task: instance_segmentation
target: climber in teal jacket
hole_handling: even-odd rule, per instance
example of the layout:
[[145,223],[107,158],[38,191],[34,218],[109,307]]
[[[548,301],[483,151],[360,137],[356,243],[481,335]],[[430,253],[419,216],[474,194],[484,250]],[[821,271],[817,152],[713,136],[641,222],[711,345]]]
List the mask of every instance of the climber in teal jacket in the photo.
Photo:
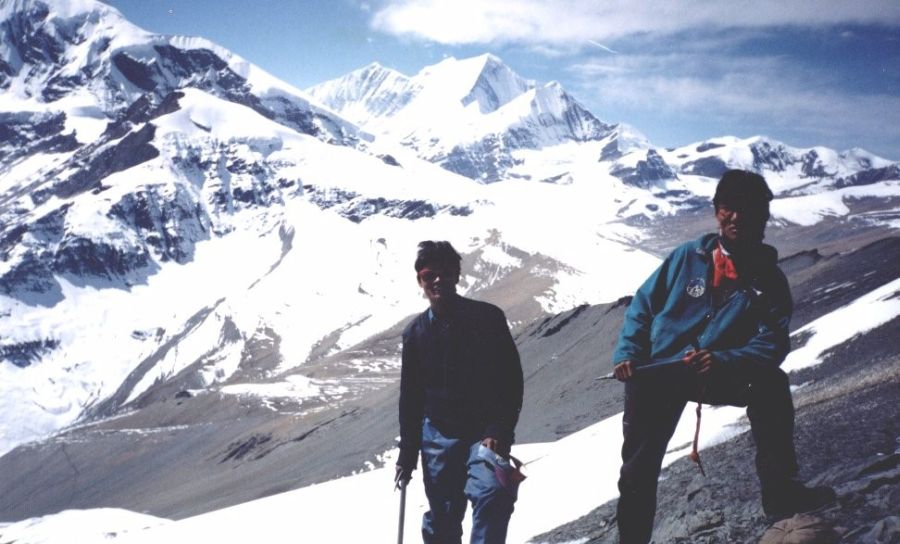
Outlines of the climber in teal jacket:
[[717,294],[710,284],[714,279],[711,272],[715,253],[720,243],[720,235],[708,234],[674,250],[637,291],[627,312],[614,356],[615,361],[634,360],[636,368],[643,362],[671,357],[688,351],[696,343],[714,352],[721,365],[734,368],[750,365],[779,366],[789,351],[789,326],[792,310],[792,301],[786,278],[777,265],[777,251],[770,246],[759,243],[742,254],[747,279],[726,293]]
[[[762,243],[773,194],[762,177],[754,173],[730,169],[720,178],[713,201],[719,231],[677,247],[637,291],[626,313],[613,359],[615,377],[625,383],[625,406],[617,520],[621,544],[650,542],[656,506],[657,481],[668,444],[688,400],[711,404],[745,405],[756,447],[756,470],[761,484],[763,511],[771,517],[784,517],[823,506],[836,498],[833,490],[826,487],[809,488],[796,479],[798,470],[793,441],[794,409],[787,375],[779,368],[790,349],[789,326],[793,305],[787,280],[777,265],[777,250]],[[660,360],[675,363],[661,365]]]

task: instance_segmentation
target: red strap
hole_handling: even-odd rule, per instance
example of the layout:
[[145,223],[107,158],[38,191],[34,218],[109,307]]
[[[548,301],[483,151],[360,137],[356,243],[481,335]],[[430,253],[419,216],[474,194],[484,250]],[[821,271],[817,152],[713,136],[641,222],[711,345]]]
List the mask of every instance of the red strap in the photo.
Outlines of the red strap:
[[701,462],[698,449],[698,445],[701,422],[702,397],[705,389],[704,385],[701,381],[695,414],[696,412],[696,424],[691,453],[689,454],[689,458],[698,465],[701,473],[705,478],[706,476],[705,471]]
[[697,416],[695,432],[693,442],[692,450],[689,456],[690,459],[697,464],[703,476],[706,476],[698,451],[698,443],[701,419],[701,403],[697,402],[696,414]]

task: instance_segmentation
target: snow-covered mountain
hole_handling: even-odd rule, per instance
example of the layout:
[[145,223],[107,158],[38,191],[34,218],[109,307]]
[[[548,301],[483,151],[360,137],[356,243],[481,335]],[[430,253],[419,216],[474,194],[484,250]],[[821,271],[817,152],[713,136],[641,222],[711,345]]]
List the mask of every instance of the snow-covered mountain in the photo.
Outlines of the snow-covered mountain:
[[[0,5],[0,87],[3,91],[2,112],[65,112],[65,126],[54,126],[56,135],[74,137],[81,143],[90,143],[104,132],[110,122],[127,116],[131,107],[140,105],[139,99],[160,101],[175,89],[194,87],[230,101],[246,105],[264,116],[299,131],[331,142],[350,143],[364,137],[353,125],[310,103],[309,97],[234,54],[202,38],[153,35],[131,24],[114,8],[93,0],[10,0]],[[3,166],[9,166],[21,153],[3,153]],[[37,124],[19,119],[13,118],[11,122],[19,124]]]
[[[367,141],[356,127],[234,55],[204,40],[155,36],[129,25],[118,12],[98,2],[33,1],[4,4],[1,26],[6,90],[1,101],[4,156],[0,186],[0,399],[6,413],[19,413],[25,419],[5,420],[1,452],[86,417],[112,414],[122,407],[155,399],[154,391],[215,389],[246,378],[273,379],[311,360],[340,351],[391,326],[422,307],[409,270],[417,241],[430,238],[450,239],[468,255],[464,288],[500,298],[515,324],[588,301],[614,300],[632,282],[628,275],[606,280],[599,289],[593,278],[604,272],[603,257],[614,255],[630,268],[648,271],[656,259],[621,242],[638,234],[626,225],[606,226],[632,187],[583,183],[557,188],[544,184],[486,186],[420,159],[390,142]],[[255,354],[261,344],[275,352],[263,365]]]
[[[153,35],[130,24],[114,9],[93,0],[11,0],[0,5],[0,456],[29,441],[50,447],[59,430],[138,421],[156,434],[189,431],[183,440],[228,445],[226,454],[208,459],[241,459],[246,445],[299,443],[285,430],[304,425],[313,433],[358,412],[347,405],[365,397],[383,402],[399,366],[398,325],[424,306],[411,271],[417,241],[447,238],[464,254],[463,291],[503,306],[515,331],[531,330],[560,312],[620,299],[658,263],[657,249],[673,246],[689,231],[710,228],[707,212],[716,177],[727,167],[747,168],[764,173],[779,196],[773,204],[774,235],[808,250],[807,235],[827,231],[828,240],[873,240],[898,227],[899,165],[861,150],[797,149],[767,138],[719,137],[671,150],[656,148],[634,127],[600,121],[559,86],[524,80],[493,55],[443,61],[410,78],[376,64],[306,91],[298,90],[205,39]],[[187,472],[230,481],[217,460]],[[261,494],[281,485],[278,471],[255,477]],[[343,453],[355,464],[373,444]],[[356,422],[386,425],[380,412]],[[128,443],[118,443],[123,464],[132,458]],[[226,432],[216,425],[225,419],[236,426]]]
[[[449,58],[410,77],[375,63],[307,90],[312,96],[375,135],[413,150],[418,156],[454,172],[488,183],[511,178],[566,183],[575,175],[600,177],[608,174],[633,187],[668,191],[668,201],[685,204],[678,196],[703,194],[678,181],[686,177],[718,178],[727,168],[746,168],[764,174],[779,194],[796,196],[853,186],[866,185],[900,178],[899,165],[857,148],[840,152],[822,147],[799,149],[762,136],[749,138],[719,137],[673,149],[655,148],[639,131],[623,123],[609,124],[598,120],[555,82],[543,85],[522,78],[492,54],[466,59]],[[603,163],[597,172],[584,172],[594,163]],[[643,202],[653,211],[658,204]],[[632,213],[647,213],[637,208]]]
[[555,82],[541,84],[521,78],[493,54],[460,60],[449,58],[410,77],[374,63],[345,76],[310,88],[308,92],[326,105],[381,137],[412,149],[421,157],[454,172],[485,182],[494,182],[506,178],[514,167],[523,161],[515,152],[523,149],[536,150],[568,142],[597,141],[614,133],[615,126],[604,123],[596,118]]
[[[247,347],[258,340],[279,344],[272,375],[298,366],[309,358],[339,350],[391,326],[422,306],[409,268],[416,242],[423,238],[449,238],[465,252],[478,255],[465,275],[466,286],[487,289],[509,275],[518,266],[542,253],[542,266],[527,270],[535,280],[530,289],[507,294],[511,318],[521,322],[555,307],[565,308],[595,297],[615,298],[626,279],[610,282],[607,289],[591,289],[584,276],[601,273],[598,255],[613,253],[642,270],[652,266],[654,258],[598,236],[600,222],[582,234],[577,247],[552,248],[567,223],[539,229],[524,216],[511,224],[503,218],[513,201],[533,217],[543,215],[540,202],[552,197],[543,186],[512,192],[509,187],[488,188],[421,161],[404,160],[402,168],[346,146],[333,146],[262,117],[252,109],[188,87],[171,95],[165,107],[138,121],[122,138],[108,137],[64,155],[23,178],[10,177],[3,212],[3,356],[3,402],[11,407],[26,398],[34,401],[28,424],[4,434],[10,445],[67,424],[101,404],[106,415],[170,378],[193,390],[224,382],[256,365]],[[113,404],[99,402],[113,395]]]
[[[729,137],[716,138],[672,150],[661,151],[656,156],[669,167],[674,175],[685,174],[718,178],[727,168],[740,168],[759,172],[763,174],[777,193],[783,196],[805,194],[846,187],[871,184],[900,178],[900,164],[878,157],[861,149],[854,149],[838,152],[824,147],[796,148],[762,136],[744,139]],[[651,162],[648,154],[647,163]]]

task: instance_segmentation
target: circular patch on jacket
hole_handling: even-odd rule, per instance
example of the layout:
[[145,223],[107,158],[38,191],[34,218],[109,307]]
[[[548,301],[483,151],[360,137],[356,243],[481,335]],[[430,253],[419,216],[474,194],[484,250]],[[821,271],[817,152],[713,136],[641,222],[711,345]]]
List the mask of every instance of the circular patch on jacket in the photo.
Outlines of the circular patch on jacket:
[[686,288],[686,291],[689,296],[696,298],[703,296],[705,292],[705,280],[702,278],[695,278],[689,282]]

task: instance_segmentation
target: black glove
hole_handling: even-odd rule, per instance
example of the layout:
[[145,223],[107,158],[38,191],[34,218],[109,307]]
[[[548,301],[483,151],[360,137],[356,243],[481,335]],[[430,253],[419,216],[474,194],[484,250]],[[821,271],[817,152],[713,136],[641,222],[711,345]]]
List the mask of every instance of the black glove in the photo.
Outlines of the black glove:
[[401,487],[405,487],[412,478],[412,468],[405,468],[400,465],[396,465],[396,469],[394,481],[395,485],[395,489],[401,489]]

